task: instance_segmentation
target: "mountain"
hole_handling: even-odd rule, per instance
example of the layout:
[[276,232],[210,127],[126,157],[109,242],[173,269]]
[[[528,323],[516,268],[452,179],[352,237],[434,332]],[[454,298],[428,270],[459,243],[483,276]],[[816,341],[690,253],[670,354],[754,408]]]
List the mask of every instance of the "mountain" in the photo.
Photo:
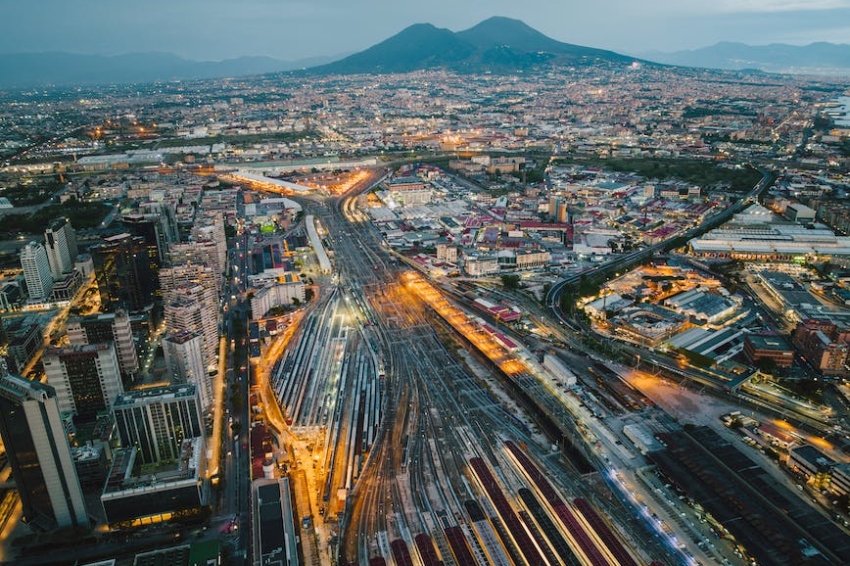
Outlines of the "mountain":
[[414,24],[379,44],[335,62],[309,69],[308,72],[320,74],[344,74],[409,72],[413,70],[457,64],[471,56],[476,48],[449,30],[438,28],[430,24]]
[[644,56],[662,63],[687,66],[736,70],[749,69],[756,69],[768,72],[816,74],[837,74],[850,75],[850,45],[821,42],[802,46],[776,43],[767,45],[756,46],[732,42],[721,42],[711,46],[693,50],[688,50],[669,53],[648,53]]
[[559,42],[544,35],[518,20],[501,17],[492,17],[467,30],[455,32],[428,24],[416,24],[365,50],[335,62],[310,69],[308,73],[319,74],[401,73],[425,69],[441,68],[464,72],[520,72],[572,65],[611,64],[622,66],[635,62],[634,58],[608,51]]
[[26,88],[53,85],[69,86],[79,85],[143,83],[172,80],[185,80],[242,76],[291,70],[322,64],[332,58],[316,58],[300,61],[283,61],[267,57],[244,57],[215,62],[187,60],[169,53],[133,53],[114,56],[84,55],[61,52],[36,53],[0,54],[0,88]]

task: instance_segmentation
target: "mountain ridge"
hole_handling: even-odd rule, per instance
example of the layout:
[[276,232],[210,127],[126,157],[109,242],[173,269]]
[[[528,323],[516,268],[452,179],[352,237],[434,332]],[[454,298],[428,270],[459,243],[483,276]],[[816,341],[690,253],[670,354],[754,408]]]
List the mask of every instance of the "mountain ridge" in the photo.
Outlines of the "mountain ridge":
[[368,48],[338,61],[305,70],[310,74],[379,74],[389,72],[406,72],[437,68],[463,72],[523,72],[569,65],[613,64],[622,66],[632,64],[637,58],[609,51],[561,42],[548,37],[519,20],[498,16],[494,16],[468,29],[456,32],[426,24],[415,24]]
[[670,52],[651,52],[643,55],[661,63],[667,64],[728,70],[757,69],[765,72],[788,73],[821,73],[850,75],[850,45],[825,42],[816,42],[801,46],[782,43],[774,43],[763,45],[751,45],[740,42],[722,41],[712,45],[695,49]]
[[264,56],[246,56],[218,61],[194,61],[166,52],[135,52],[116,55],[100,55],[80,54],[57,51],[22,53],[0,53],[0,88],[9,89],[51,86],[78,86],[116,84],[149,83],[160,81],[205,79],[244,76],[289,71],[324,63],[337,57],[317,57],[294,61],[286,61]]

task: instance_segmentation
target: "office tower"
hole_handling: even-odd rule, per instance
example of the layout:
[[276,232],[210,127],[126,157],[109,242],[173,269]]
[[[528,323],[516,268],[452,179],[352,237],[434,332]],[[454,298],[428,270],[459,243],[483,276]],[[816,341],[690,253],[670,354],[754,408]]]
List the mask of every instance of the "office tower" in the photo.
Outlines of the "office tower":
[[22,249],[20,257],[25,279],[27,286],[28,296],[32,299],[41,300],[45,300],[50,298],[54,282],[47,254],[45,248],[40,243],[34,242],[30,242]]
[[122,309],[132,312],[140,311],[153,303],[156,286],[156,279],[150,268],[148,252],[144,239],[127,233],[105,238],[103,244],[93,246],[89,251],[93,260],[103,309],[110,311]]
[[0,432],[23,509],[23,520],[36,530],[48,531],[53,529],[78,526],[89,527],[83,496],[72,458],[69,445],[60,414],[54,389],[48,385],[8,374],[0,361]]
[[560,223],[567,223],[569,219],[568,207],[566,201],[562,201],[558,203],[556,221]]
[[562,199],[556,196],[550,196],[548,203],[548,216],[553,219],[557,217],[558,211],[559,203],[563,202]]
[[52,275],[55,281],[61,279],[63,274],[72,270],[77,256],[77,245],[75,232],[67,218],[59,218],[51,222],[45,232],[45,246]]
[[191,330],[186,330],[170,334],[163,339],[162,344],[167,372],[173,383],[193,383],[198,391],[202,409],[206,413],[212,406],[213,400],[212,381],[207,373],[203,355],[203,336]]
[[140,214],[125,214],[122,218],[123,223],[133,237],[143,237],[148,254],[151,270],[156,271],[161,267],[164,259],[167,242],[163,233],[159,215],[155,214]]
[[119,310],[114,313],[97,314],[81,317],[72,317],[68,319],[66,330],[71,345],[82,345],[112,342],[114,344],[123,380],[125,384],[132,380],[139,371],[139,362],[130,317],[125,311]]
[[144,464],[156,463],[179,458],[182,440],[203,436],[203,431],[198,393],[193,384],[183,384],[128,392],[119,396],[113,408],[118,432],[124,447],[136,447]]
[[42,359],[48,383],[55,389],[60,412],[73,415],[79,420],[85,422],[94,421],[99,413],[111,410],[117,396],[124,392],[117,356],[112,342],[96,344],[71,346],[59,348],[48,348]]
[[160,234],[167,245],[180,240],[180,232],[177,227],[177,215],[175,211],[175,202],[169,201],[148,201],[139,203],[139,210],[142,214],[149,215],[154,215],[159,216]]

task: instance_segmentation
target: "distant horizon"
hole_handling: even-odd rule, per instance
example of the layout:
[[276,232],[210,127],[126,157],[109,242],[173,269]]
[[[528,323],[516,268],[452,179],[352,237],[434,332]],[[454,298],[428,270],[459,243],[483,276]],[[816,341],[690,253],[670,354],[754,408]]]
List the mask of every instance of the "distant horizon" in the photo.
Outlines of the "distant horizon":
[[[149,50],[128,51],[105,53],[74,51],[70,50],[16,51],[0,51],[0,55],[26,55],[55,53],[82,56],[119,57],[140,54],[157,54],[173,56],[189,61],[201,63],[206,62],[215,63],[239,59],[256,58],[265,58],[277,60],[286,63],[294,63],[313,59],[328,60],[337,58],[341,59],[357,52],[351,51],[327,55],[317,55],[285,59],[266,54],[245,54],[213,59],[198,59],[190,58],[174,52],[153,49]],[[782,42],[760,43],[750,43],[743,41],[722,40],[710,44],[671,51],[661,50],[650,50],[637,52],[625,51],[618,51],[624,55],[635,56],[639,57],[654,53],[665,54],[670,54],[681,51],[692,51],[711,47],[724,43],[731,43],[745,45],[753,47],[764,47],[772,45],[788,45],[798,47],[804,47],[815,44],[822,43],[850,46],[850,42],[812,41],[800,43]],[[609,49],[605,47],[596,47],[600,49]],[[563,41],[553,37],[554,40]]]
[[671,0],[648,0],[637,5],[623,0],[599,0],[591,6],[554,6],[543,0],[530,0],[521,7],[504,0],[493,0],[484,6],[465,6],[443,0],[434,0],[426,6],[399,6],[386,0],[366,0],[354,6],[334,0],[281,0],[280,4],[261,0],[245,0],[237,6],[227,0],[185,0],[178,3],[162,0],[150,0],[141,8],[115,5],[104,11],[101,0],[80,0],[71,4],[62,0],[41,0],[37,3],[11,2],[7,7],[6,28],[0,38],[0,54],[16,54],[54,52],[108,56],[153,52],[173,54],[190,61],[220,61],[244,57],[268,57],[282,61],[341,56],[363,50],[416,23],[426,23],[458,32],[496,15],[517,19],[557,41],[634,55],[700,49],[725,41],[757,46],[779,43],[800,46],[818,42],[845,44],[850,36],[850,26],[836,26],[832,22],[850,22],[850,0],[816,0],[803,4],[795,0],[752,0],[742,3],[731,0],[720,0],[707,6]]

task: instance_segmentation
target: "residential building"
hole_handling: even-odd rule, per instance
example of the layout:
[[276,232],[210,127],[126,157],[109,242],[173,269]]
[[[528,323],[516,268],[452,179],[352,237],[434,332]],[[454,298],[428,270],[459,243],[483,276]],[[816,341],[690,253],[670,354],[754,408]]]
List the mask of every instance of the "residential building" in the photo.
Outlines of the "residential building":
[[124,390],[117,356],[113,342],[95,344],[48,348],[42,359],[48,383],[55,389],[60,412],[69,414],[84,422],[95,421],[99,413],[111,410],[116,399]]
[[72,317],[68,319],[66,329],[70,344],[75,345],[84,345],[110,342],[114,344],[123,380],[125,384],[133,380],[139,369],[139,361],[130,318],[126,312],[120,309],[113,313],[96,314],[80,317]]
[[215,365],[219,339],[218,336],[217,309],[211,306],[199,296],[204,293],[201,287],[186,287],[184,295],[176,298],[165,305],[164,316],[168,332],[191,331],[201,335],[203,339],[203,349],[204,363],[207,368]]
[[41,326],[36,323],[26,322],[20,318],[13,321],[7,321],[5,331],[8,338],[7,356],[6,357],[10,371],[16,374],[21,374],[45,342]]
[[276,283],[261,289],[257,290],[251,300],[252,314],[254,318],[262,318],[270,309],[280,306],[291,306],[297,303],[303,303],[305,299],[305,287],[303,281],[294,273],[286,273],[277,278]]
[[203,336],[191,330],[183,330],[168,335],[162,340],[162,344],[168,376],[174,384],[189,383],[194,384],[198,391],[202,409],[206,413],[212,408],[213,401],[212,380],[206,370],[203,355]]
[[451,263],[456,265],[458,257],[458,250],[456,245],[449,243],[441,243],[436,243],[436,257],[438,261]]
[[825,375],[843,375],[847,373],[846,367],[850,347],[844,340],[838,341],[839,337],[844,335],[844,331],[839,331],[837,325],[826,321],[806,320],[800,323],[793,334],[793,343],[810,365]]

